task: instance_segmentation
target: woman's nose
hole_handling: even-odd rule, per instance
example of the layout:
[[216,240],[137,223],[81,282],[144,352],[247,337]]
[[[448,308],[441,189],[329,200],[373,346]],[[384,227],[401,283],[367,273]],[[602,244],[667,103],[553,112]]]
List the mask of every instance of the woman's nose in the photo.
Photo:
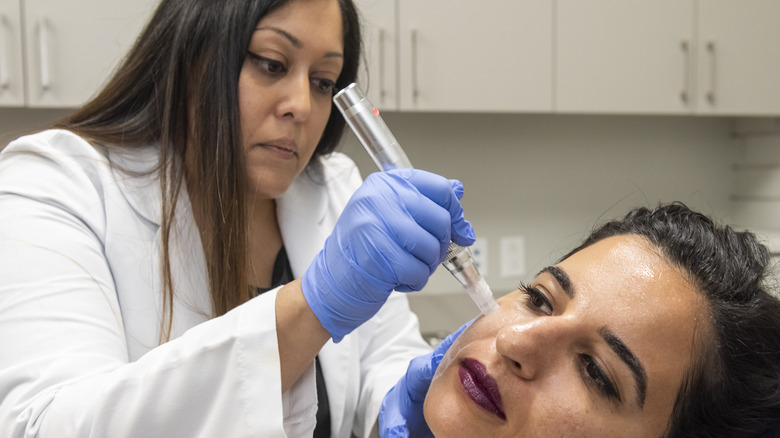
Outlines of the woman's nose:
[[282,85],[284,88],[279,102],[277,106],[277,116],[284,118],[291,118],[296,121],[303,121],[307,120],[311,113],[311,95],[310,84],[308,76],[300,75],[290,75]]
[[496,339],[496,346],[498,354],[508,363],[514,373],[524,379],[533,379],[538,378],[546,371],[554,369],[557,362],[566,357],[566,352],[570,350],[576,328],[568,321],[561,317],[549,317],[545,318],[539,318],[529,322],[509,325],[500,330]]

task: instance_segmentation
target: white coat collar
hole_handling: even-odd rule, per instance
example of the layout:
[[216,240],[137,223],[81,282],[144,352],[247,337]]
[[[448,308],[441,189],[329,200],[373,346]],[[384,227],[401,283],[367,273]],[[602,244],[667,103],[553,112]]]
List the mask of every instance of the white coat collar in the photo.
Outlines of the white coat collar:
[[[159,148],[155,146],[145,146],[131,149],[111,149],[108,154],[109,160],[116,166],[113,170],[116,179],[131,206],[142,216],[149,221],[159,225],[161,220],[162,200],[157,167],[159,163]],[[322,194],[326,189],[320,180],[324,178],[319,165],[315,164],[313,168],[308,168],[295,178],[288,190],[277,200],[277,209],[284,218],[279,218],[282,225],[288,220],[295,220],[301,216],[305,216],[304,220],[312,224],[321,223],[326,213],[328,199]],[[186,195],[186,184],[182,189]],[[188,200],[188,196],[181,197]]]
[[145,146],[133,148],[113,148],[109,150],[108,157],[114,166],[112,170],[117,182],[131,207],[146,220],[159,226],[161,222],[162,201],[159,178],[157,167],[159,163],[159,148],[155,146]]
[[329,199],[326,193],[329,187],[321,181],[323,178],[318,163],[307,169],[296,177],[292,184],[282,196],[277,199],[277,216],[282,236],[293,272],[296,278],[301,276],[316,255],[323,246],[326,239],[331,232],[335,221],[325,221],[328,210]]

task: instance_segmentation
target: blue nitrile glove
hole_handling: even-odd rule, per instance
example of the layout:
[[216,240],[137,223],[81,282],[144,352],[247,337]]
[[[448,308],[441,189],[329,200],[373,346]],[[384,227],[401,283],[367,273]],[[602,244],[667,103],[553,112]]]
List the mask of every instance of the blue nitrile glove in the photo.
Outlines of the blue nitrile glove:
[[393,289],[405,292],[422,289],[430,276],[445,257],[450,240],[464,246],[474,243],[474,229],[463,217],[463,211],[459,199],[463,194],[463,186],[459,181],[446,179],[432,173],[414,169],[403,169],[371,174],[350,199],[325,244],[302,277],[302,288],[305,299],[316,316],[335,342],[339,342],[342,338],[374,315],[382,306]]
[[432,379],[440,362],[451,345],[460,334],[472,322],[469,321],[447,337],[430,353],[413,359],[408,366],[406,373],[386,395],[382,403],[378,417],[380,437],[385,438],[434,437],[424,418],[423,411],[424,401]]

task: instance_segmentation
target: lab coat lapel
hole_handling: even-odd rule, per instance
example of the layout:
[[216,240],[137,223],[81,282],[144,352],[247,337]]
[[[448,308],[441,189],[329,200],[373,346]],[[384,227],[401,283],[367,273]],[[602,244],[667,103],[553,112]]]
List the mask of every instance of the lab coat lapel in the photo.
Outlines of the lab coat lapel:
[[143,218],[159,227],[161,216],[161,196],[157,167],[159,159],[159,150],[155,145],[124,150],[120,148],[112,148],[107,156],[114,166],[113,172],[117,182],[131,207]]
[[303,172],[293,182],[286,192],[277,201],[277,217],[284,243],[293,273],[296,278],[300,278],[316,255],[322,248],[334,225],[337,217],[328,217],[328,205],[327,186],[323,184],[317,184],[307,172]]
[[[177,205],[170,238],[171,274],[174,283],[175,295],[171,337],[175,338],[191,327],[205,321],[211,317],[211,309],[206,266],[199,233],[194,222],[186,186],[182,186]],[[151,289],[151,295],[134,294],[144,301],[138,304],[139,309],[154,306],[157,310],[157,314],[162,315],[161,301],[163,291],[161,265],[161,225],[162,199],[157,168],[159,157],[158,147],[148,146],[125,151],[120,149],[112,149],[108,157],[115,166],[113,170],[116,180],[126,200],[138,216],[149,223],[155,231],[151,243],[151,249],[148,253],[151,277],[143,280]],[[159,339],[159,333],[146,333],[139,342],[146,347],[131,348],[131,354],[142,354]],[[159,324],[148,324],[148,327],[157,327]]]
[[352,425],[359,396],[361,375],[358,359],[359,355],[358,345],[349,334],[338,344],[334,344],[331,340],[321,349],[319,355],[328,396],[331,415],[331,428],[332,436],[345,437],[351,436]]
[[[303,172],[293,183],[283,196],[277,200],[277,216],[294,277],[300,278],[324,245],[325,241],[330,234],[340,213],[340,209],[329,208],[329,202],[334,196],[328,191],[333,190],[344,191],[342,187],[333,188],[329,183],[317,183],[318,176]],[[333,436],[350,436],[351,422],[359,393],[358,385],[360,373],[358,363],[353,359],[358,357],[357,345],[348,335],[337,345],[330,341],[324,346],[319,355],[328,392]]]

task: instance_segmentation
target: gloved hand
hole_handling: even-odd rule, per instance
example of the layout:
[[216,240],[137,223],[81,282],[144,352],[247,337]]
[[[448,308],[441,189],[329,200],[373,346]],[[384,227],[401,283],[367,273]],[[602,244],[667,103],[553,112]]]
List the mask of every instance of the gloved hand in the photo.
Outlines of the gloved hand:
[[392,290],[407,292],[422,289],[430,276],[445,257],[450,240],[464,246],[474,244],[474,230],[465,219],[459,199],[463,194],[462,183],[413,168],[371,174],[350,199],[325,244],[302,277],[302,289],[306,302],[336,343],[375,314],[382,306]]
[[472,321],[469,321],[444,339],[432,352],[414,359],[410,363],[406,373],[387,394],[383,400],[378,417],[380,437],[385,438],[433,437],[423,415],[424,400],[435,372],[446,352],[455,340]]

